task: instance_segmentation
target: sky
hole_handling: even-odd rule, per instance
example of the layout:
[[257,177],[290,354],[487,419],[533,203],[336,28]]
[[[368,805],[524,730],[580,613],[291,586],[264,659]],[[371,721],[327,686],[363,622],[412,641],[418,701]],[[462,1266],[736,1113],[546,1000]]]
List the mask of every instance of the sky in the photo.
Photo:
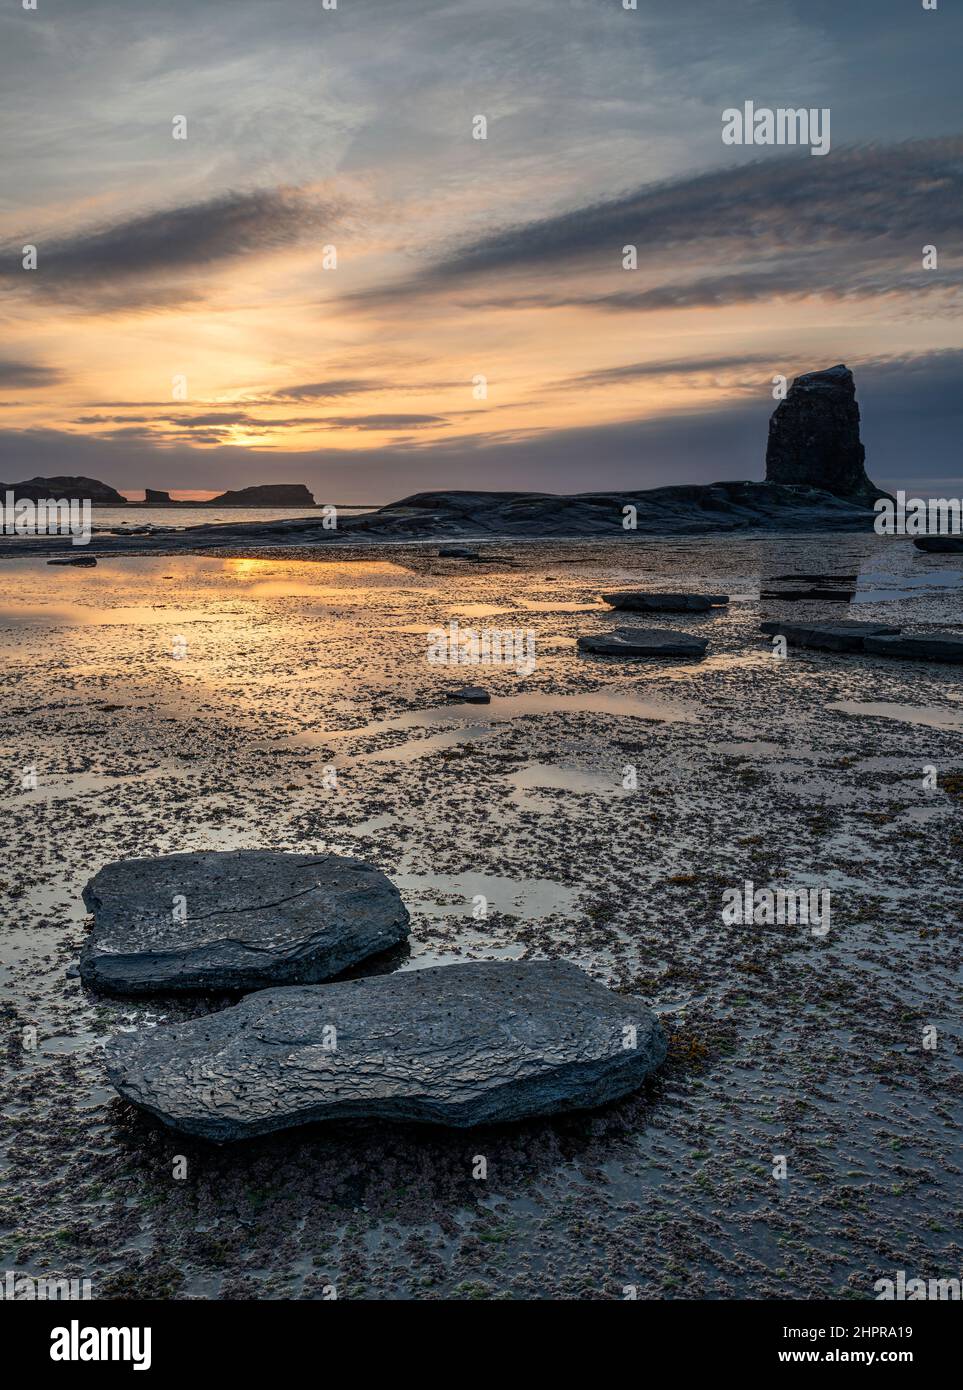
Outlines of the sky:
[[[35,11],[8,0],[0,10],[3,178],[0,182],[0,479],[79,473],[133,492],[144,487],[212,491],[264,482],[306,482],[320,502],[387,502],[430,487],[581,492],[762,476],[774,379],[844,362],[855,371],[869,475],[884,486],[959,493],[963,480],[959,443],[963,403],[962,7],[948,0],[744,0],[637,0],[474,0],[308,0],[38,0]],[[829,108],[830,150],[723,143],[724,109],[757,107]],[[923,247],[936,246],[936,267],[923,268]],[[623,247],[637,247],[636,267],[625,268]]]

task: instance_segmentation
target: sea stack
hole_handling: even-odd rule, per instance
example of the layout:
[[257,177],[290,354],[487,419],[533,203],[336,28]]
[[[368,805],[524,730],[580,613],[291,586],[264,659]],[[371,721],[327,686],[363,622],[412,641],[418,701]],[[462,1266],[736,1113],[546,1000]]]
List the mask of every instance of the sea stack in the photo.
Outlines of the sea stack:
[[786,398],[777,407],[770,419],[766,461],[766,481],[779,484],[807,486],[823,490],[841,498],[871,506],[876,499],[889,496],[868,479],[864,466],[865,450],[860,438],[860,418],[852,372],[843,364],[806,374],[795,378]]

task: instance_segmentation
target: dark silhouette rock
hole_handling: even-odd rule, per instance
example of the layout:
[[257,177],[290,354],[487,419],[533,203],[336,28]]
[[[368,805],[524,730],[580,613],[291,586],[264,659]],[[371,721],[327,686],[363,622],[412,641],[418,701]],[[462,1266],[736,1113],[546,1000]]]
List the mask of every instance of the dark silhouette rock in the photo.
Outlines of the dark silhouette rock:
[[268,484],[251,486],[237,490],[230,490],[199,505],[224,507],[228,506],[249,507],[269,506],[274,507],[312,507],[316,505],[314,497],[304,484]]
[[362,960],[398,944],[409,935],[409,916],[394,885],[375,867],[350,857],[247,850],[227,852],[205,851],[119,861],[106,865],[85,887],[82,898],[96,920],[80,956],[80,972],[85,984],[104,992],[141,994],[153,992],[246,989],[329,979]]
[[666,1056],[668,1041],[656,1017],[637,1000],[613,993],[568,962],[496,961],[441,966],[309,987],[273,989],[252,994],[231,1008],[189,1021],[116,1035],[108,1043],[106,1057],[111,1082],[123,1097],[177,1130],[221,1142],[323,1120],[368,1119],[415,1122],[464,1128],[594,1107],[633,1091]]
[[860,418],[852,372],[841,364],[830,368],[805,374],[795,379],[785,400],[779,403],[770,419],[766,461],[766,481],[772,483],[815,488],[870,506],[876,499],[890,496],[874,486],[864,470],[865,451],[860,439]]
[[645,629],[632,629],[618,627],[612,634],[602,635],[593,634],[577,637],[578,650],[597,655],[636,658],[666,657],[675,658],[700,658],[704,656],[709,641],[665,628]]
[[123,506],[127,504],[127,499],[110,486],[100,481],[82,476],[55,476],[51,477],[38,477],[15,483],[0,483],[0,498],[10,491],[18,501],[22,499],[36,501],[47,499],[86,500],[98,505]]
[[145,488],[145,494],[144,505],[151,506],[174,506],[179,505],[171,497],[169,492],[150,488]]

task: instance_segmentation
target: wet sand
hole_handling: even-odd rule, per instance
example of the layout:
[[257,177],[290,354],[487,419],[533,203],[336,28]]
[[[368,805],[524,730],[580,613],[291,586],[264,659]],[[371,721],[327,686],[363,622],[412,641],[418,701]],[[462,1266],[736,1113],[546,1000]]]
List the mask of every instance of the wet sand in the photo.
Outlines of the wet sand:
[[[760,617],[891,620],[914,632],[961,625],[961,576],[951,556],[923,556],[908,542],[852,537],[502,544],[486,566],[437,560],[428,546],[383,546],[318,562],[287,550],[277,558],[109,558],[86,572],[17,559],[0,565],[4,863],[0,873],[0,1270],[91,1278],[95,1297],[313,1298],[333,1284],[340,1298],[622,1298],[630,1285],[644,1298],[872,1296],[876,1278],[960,1276],[960,1034],[961,793],[923,787],[924,764],[963,779],[963,701],[958,668],[804,651],[774,661]],[[470,958],[562,957],[657,1009],[671,1034],[670,1062],[643,1093],[594,1114],[458,1135],[401,1127],[316,1127],[225,1150],[186,1142],[123,1105],[106,1083],[100,1047],[113,1029],[217,1009],[228,998],[138,1002],[93,997],[67,974],[85,934],[82,885],[108,859],[189,849],[260,847],[362,854],[397,881],[412,915],[411,949],[371,968],[406,969]],[[577,655],[575,636],[625,623],[598,604],[600,591],[634,586],[731,593],[729,611],[665,620],[712,642],[703,663],[617,662]],[[722,890],[746,881],[832,889],[832,930],[821,940],[804,928],[723,925]],[[428,665],[425,633],[454,619],[466,627],[532,628],[538,656],[534,672]],[[758,602],[777,575],[859,574],[853,604]],[[444,690],[471,681],[491,690],[491,706],[448,706]],[[770,1175],[775,1154],[787,1155],[788,1181]],[[472,1178],[475,1155],[488,1158],[488,1180]],[[472,917],[475,894],[488,897],[488,918]],[[939,1030],[935,1052],[921,1045],[926,1026]],[[638,768],[637,790],[623,787],[626,766]]]

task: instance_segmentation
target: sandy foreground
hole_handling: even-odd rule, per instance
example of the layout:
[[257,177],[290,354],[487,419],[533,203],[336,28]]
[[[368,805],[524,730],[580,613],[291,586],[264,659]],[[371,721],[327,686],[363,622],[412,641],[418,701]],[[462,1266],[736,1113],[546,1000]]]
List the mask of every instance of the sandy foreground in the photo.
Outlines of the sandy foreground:
[[[918,554],[908,541],[842,534],[830,537],[496,545],[488,565],[437,560],[431,547],[371,547],[356,559],[113,557],[82,571],[21,559],[0,562],[3,865],[0,869],[0,1270],[91,1279],[94,1297],[199,1298],[390,1298],[645,1298],[872,1296],[877,1278],[960,1276],[960,923],[963,900],[963,699],[958,668],[807,651],[774,661],[760,618],[895,621],[911,632],[960,627],[963,616],[955,558]],[[399,885],[412,916],[411,948],[367,969],[410,969],[464,959],[562,957],[657,1010],[671,1034],[670,1061],[643,1092],[597,1113],[468,1134],[363,1125],[302,1130],[223,1150],[175,1136],[122,1103],[106,1083],[100,1048],[112,1030],[222,1008],[230,998],[137,1002],[91,997],[68,972],[85,934],[82,885],[106,861],[127,856],[234,847],[340,851],[371,859]],[[619,586],[730,593],[729,611],[652,621],[711,638],[701,663],[615,662],[576,654],[575,636],[620,624],[597,596]],[[743,883],[830,888],[832,927],[724,925],[722,893]],[[429,665],[427,632],[454,619],[464,628],[520,629],[535,636],[535,671]],[[779,575],[857,574],[854,603],[759,603],[759,591]],[[492,691],[490,706],[448,705],[445,690],[472,682]],[[773,1156],[786,1156],[787,1180],[773,1180]]]

